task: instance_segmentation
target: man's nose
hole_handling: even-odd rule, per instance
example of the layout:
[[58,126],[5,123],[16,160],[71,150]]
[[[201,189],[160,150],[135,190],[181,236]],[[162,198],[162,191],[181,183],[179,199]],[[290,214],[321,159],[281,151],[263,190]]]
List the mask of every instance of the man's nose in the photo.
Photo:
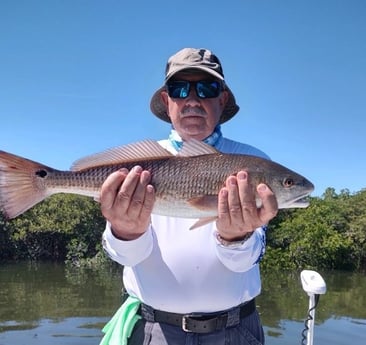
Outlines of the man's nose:
[[191,87],[188,95],[186,99],[186,103],[189,104],[200,104],[200,99],[197,94],[196,89],[192,84],[192,87]]

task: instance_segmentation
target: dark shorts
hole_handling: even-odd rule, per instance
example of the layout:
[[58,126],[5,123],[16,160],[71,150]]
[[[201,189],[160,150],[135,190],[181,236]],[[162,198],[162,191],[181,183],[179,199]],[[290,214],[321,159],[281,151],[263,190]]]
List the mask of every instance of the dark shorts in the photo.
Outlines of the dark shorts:
[[235,326],[225,328],[215,332],[202,334],[185,332],[182,328],[163,323],[151,322],[142,319],[137,322],[127,345],[250,345],[260,345],[264,344],[264,335],[263,330],[258,312],[256,310],[248,316],[240,320],[239,324]]

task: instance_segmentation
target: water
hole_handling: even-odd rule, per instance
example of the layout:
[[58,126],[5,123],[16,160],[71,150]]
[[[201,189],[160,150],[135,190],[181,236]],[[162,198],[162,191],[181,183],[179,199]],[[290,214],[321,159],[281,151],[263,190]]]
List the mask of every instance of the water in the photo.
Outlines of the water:
[[[121,270],[101,269],[96,271],[84,269],[66,269],[64,265],[44,263],[40,264],[19,263],[17,264],[1,264],[0,269],[0,345],[94,345],[98,345],[102,336],[101,329],[119,307],[121,296]],[[320,272],[327,283],[327,293],[321,296],[316,312],[316,321],[314,339],[314,345],[347,345],[364,345],[366,341],[366,275],[341,272]],[[301,344],[301,338],[308,307],[308,297],[302,289],[298,273],[283,274],[276,273],[263,275],[263,293],[257,300],[265,331],[267,345],[288,345]]]

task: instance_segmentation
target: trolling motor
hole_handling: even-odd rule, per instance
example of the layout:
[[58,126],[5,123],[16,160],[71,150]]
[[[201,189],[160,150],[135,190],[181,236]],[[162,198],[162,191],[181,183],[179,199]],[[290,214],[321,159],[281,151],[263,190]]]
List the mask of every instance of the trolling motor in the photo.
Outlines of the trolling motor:
[[[305,322],[305,328],[302,333],[302,345],[313,345],[314,326],[315,316],[315,310],[318,304],[319,300],[320,294],[325,294],[326,290],[326,284],[321,275],[315,271],[309,270],[303,270],[300,276],[303,289],[309,296],[309,305],[308,316]],[[305,343],[306,339],[308,341]]]

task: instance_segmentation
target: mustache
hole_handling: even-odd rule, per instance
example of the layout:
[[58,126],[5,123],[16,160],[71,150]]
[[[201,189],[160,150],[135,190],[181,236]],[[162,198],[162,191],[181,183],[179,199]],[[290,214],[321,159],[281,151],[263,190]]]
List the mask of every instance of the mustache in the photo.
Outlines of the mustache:
[[189,115],[193,114],[198,115],[207,115],[205,110],[202,108],[198,106],[193,106],[195,107],[190,106],[186,106],[182,109],[181,114],[182,115]]

